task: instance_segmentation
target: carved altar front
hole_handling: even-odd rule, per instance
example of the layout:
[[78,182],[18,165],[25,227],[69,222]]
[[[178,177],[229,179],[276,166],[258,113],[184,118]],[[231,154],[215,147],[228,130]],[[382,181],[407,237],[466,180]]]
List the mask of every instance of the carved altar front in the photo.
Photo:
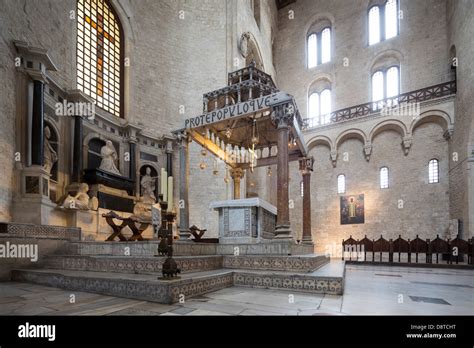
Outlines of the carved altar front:
[[277,213],[277,208],[264,200],[257,198],[248,198],[250,199],[229,200],[212,202],[210,208],[217,210],[219,213],[219,243],[225,244],[252,243],[257,243],[263,239],[270,239],[274,238]]

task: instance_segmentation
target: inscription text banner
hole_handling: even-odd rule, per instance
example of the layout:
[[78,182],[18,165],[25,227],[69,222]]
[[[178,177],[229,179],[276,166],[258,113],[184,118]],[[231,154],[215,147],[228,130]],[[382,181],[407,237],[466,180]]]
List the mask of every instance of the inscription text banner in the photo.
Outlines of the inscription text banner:
[[291,100],[293,98],[285,92],[279,92],[270,95],[254,99],[215,110],[205,114],[189,118],[185,120],[185,128],[190,129],[199,127],[223,121],[227,119],[236,118],[252,113],[261,112],[276,104]]

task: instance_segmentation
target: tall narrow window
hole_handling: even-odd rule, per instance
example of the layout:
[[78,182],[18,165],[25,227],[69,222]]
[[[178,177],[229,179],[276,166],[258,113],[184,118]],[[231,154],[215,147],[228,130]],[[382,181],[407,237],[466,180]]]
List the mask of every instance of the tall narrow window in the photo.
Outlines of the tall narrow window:
[[376,102],[384,99],[384,79],[383,72],[381,71],[376,71],[372,76],[372,101]]
[[331,91],[328,89],[326,89],[321,92],[320,100],[321,102],[321,108],[320,112],[321,116],[321,124],[326,124],[330,122],[331,112]]
[[398,16],[397,1],[395,0],[388,0],[385,5],[385,39],[389,39],[398,35]]
[[428,165],[429,173],[429,183],[439,183],[439,162],[437,159],[433,159],[429,161],[429,167]]
[[383,108],[385,106],[394,106],[398,104],[398,98],[395,98],[399,95],[400,91],[399,66],[393,66],[386,70],[380,70],[375,72],[372,76],[372,93],[373,109],[375,110]]
[[318,54],[317,34],[311,34],[308,38],[308,68],[312,68],[317,66]]
[[395,66],[390,68],[387,71],[387,79],[386,83],[387,93],[386,97],[389,98],[399,95],[399,71],[398,67]]
[[108,1],[104,0],[78,0],[77,5],[77,88],[96,101],[97,106],[116,116],[120,116],[121,94],[121,75],[122,67],[121,44],[121,28],[117,17]]
[[322,55],[321,59],[321,63],[326,63],[330,61],[331,59],[331,30],[330,28],[326,28],[322,31],[321,48],[321,55]]
[[369,45],[372,45],[377,43],[380,42],[381,38],[380,27],[381,29],[380,20],[380,10],[378,6],[373,6],[369,11]]
[[381,189],[385,189],[389,187],[389,182],[388,184],[389,176],[389,171],[387,167],[382,167],[380,170],[380,187]]
[[304,183],[302,180],[300,183],[300,196],[303,197],[304,197]]
[[345,181],[345,175],[342,174],[338,176],[337,181],[337,189],[339,194],[342,194],[346,192]]
[[309,118],[313,118],[313,124],[319,124],[320,110],[320,101],[319,94],[317,93],[312,93],[309,98]]

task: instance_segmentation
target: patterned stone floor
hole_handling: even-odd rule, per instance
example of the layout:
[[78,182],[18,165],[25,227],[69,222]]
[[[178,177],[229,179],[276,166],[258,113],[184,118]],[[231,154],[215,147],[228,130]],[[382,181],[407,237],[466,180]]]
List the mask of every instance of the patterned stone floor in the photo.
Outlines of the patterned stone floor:
[[[31,284],[10,282],[0,283],[0,315],[334,315],[357,314],[410,315],[458,315],[474,313],[474,271],[466,270],[414,268],[347,265],[346,270],[346,286],[344,296],[324,295],[312,295],[282,291],[255,289],[236,287],[223,289],[206,295],[189,299],[182,304],[166,305],[80,292],[72,292]],[[75,303],[70,302],[72,293],[75,297]]]

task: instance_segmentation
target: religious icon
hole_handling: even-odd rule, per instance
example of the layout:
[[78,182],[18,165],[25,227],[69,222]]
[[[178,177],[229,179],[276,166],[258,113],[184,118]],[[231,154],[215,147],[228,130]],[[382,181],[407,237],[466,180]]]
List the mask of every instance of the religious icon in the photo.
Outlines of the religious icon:
[[364,205],[364,194],[358,194],[360,195],[344,196],[340,196],[340,217],[342,225],[349,224],[362,224],[365,222]]

